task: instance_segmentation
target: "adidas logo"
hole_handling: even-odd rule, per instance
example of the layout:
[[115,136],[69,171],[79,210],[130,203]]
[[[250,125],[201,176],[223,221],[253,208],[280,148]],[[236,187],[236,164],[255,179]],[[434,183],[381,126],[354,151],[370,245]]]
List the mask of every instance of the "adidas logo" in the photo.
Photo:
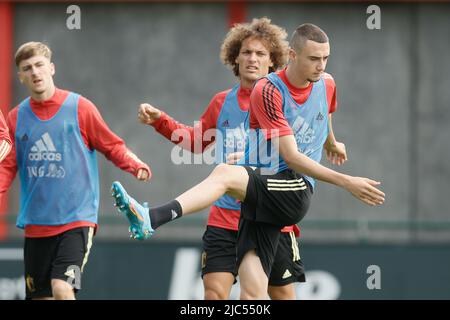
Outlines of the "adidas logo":
[[316,120],[320,121],[324,119],[324,117],[322,113],[320,111],[316,118]]
[[221,125],[223,127],[229,127],[229,123],[228,119],[224,121]]
[[291,277],[292,275],[288,269],[287,268],[282,277],[282,279],[285,279]]
[[177,218],[178,215],[177,212],[172,209],[171,212],[172,216],[172,220],[175,220],[173,219]]
[[24,141],[28,141],[28,137],[27,134],[25,134],[21,137],[21,141],[26,142]]
[[43,134],[41,138],[31,147],[29,155],[29,161],[39,161],[43,160],[50,161],[61,161],[62,157],[61,153],[55,152],[57,151],[51,138],[48,132]]

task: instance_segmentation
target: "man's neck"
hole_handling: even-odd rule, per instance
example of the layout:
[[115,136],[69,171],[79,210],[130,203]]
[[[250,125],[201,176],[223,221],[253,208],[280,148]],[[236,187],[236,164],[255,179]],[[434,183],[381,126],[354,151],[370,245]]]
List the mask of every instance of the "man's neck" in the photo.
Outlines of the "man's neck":
[[50,89],[45,91],[41,93],[36,93],[32,92],[31,95],[32,99],[38,102],[42,102],[48,100],[54,95],[56,90],[55,86],[52,86]]
[[296,74],[294,70],[296,68],[290,67],[288,66],[286,70],[286,76],[290,83],[292,85],[296,88],[302,89],[307,87],[310,85],[310,81],[307,81],[309,80],[303,78],[297,74]]
[[254,84],[255,84],[256,81],[250,81],[242,80],[241,78],[240,83],[240,87],[244,89],[252,89]]

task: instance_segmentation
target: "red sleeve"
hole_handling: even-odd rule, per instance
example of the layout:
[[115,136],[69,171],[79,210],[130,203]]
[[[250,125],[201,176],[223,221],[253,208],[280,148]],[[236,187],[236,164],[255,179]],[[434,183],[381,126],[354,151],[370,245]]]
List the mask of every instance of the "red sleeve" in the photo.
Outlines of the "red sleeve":
[[10,145],[11,141],[11,140],[9,136],[9,130],[5,120],[1,111],[0,112],[0,140],[6,140]]
[[287,135],[293,135],[292,130],[284,116],[282,109],[282,104],[283,100],[280,92],[271,82],[266,79],[258,81],[253,90],[250,97],[250,124],[251,128],[258,128],[265,129],[265,135],[268,140],[274,137],[279,137]]
[[9,136],[9,131],[2,113],[0,110],[0,162],[4,161],[3,160],[7,155],[10,151],[11,147],[11,140]]
[[14,179],[16,175],[18,169],[16,160],[15,143],[14,139],[17,120],[18,110],[18,106],[9,112],[7,119],[7,125],[9,128],[9,135],[12,139],[11,140],[11,149],[9,153],[6,157],[0,164],[0,201],[3,201],[2,197],[4,193],[8,190]]
[[9,141],[5,139],[0,139],[0,163],[2,162],[4,158],[8,155],[11,149],[11,145]]
[[329,112],[330,114],[335,112],[337,108],[336,87],[335,81],[331,75],[325,72],[324,77],[326,88],[327,96],[327,100],[329,108]]
[[215,139],[213,134],[212,139],[204,139],[204,134],[207,130],[216,128],[217,120],[226,95],[230,90],[219,93],[215,95],[199,120],[195,123],[194,127],[188,126],[179,122],[178,122],[164,112],[162,112],[160,119],[153,123],[155,130],[169,140],[185,149],[195,153],[202,153]]
[[79,104],[78,113],[80,130],[85,143],[91,150],[94,149],[104,154],[106,158],[114,163],[119,168],[136,176],[139,169],[143,169],[147,170],[150,177],[151,173],[150,168],[128,149],[124,141],[113,132],[109,128],[103,119],[98,110],[93,103],[84,97],[80,97]]

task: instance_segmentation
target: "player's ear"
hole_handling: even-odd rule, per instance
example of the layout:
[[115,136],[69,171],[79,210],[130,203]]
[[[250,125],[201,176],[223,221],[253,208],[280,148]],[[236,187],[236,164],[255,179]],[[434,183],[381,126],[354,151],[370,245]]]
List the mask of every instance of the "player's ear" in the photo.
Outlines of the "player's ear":
[[20,71],[17,72],[18,78],[21,84],[23,84],[24,80],[22,75]]
[[291,60],[295,60],[297,55],[296,51],[294,49],[290,48],[289,49],[289,59]]
[[55,74],[55,67],[54,63],[50,63],[50,67],[51,75],[54,76]]

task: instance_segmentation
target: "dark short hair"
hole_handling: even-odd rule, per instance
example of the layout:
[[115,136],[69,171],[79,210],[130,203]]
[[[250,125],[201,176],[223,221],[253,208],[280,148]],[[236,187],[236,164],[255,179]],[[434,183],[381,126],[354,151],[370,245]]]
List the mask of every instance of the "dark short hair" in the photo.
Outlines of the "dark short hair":
[[291,38],[290,47],[298,53],[304,46],[307,40],[309,40],[320,43],[325,43],[329,42],[328,36],[326,34],[322,29],[315,25],[310,23],[306,23],[297,27],[293,34]]

